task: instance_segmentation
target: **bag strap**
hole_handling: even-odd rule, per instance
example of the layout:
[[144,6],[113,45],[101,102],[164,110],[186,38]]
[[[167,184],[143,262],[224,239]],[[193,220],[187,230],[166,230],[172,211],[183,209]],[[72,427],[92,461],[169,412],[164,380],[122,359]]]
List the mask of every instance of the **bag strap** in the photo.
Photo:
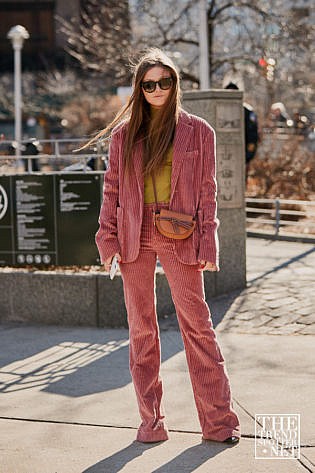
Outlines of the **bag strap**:
[[154,175],[152,172],[151,177],[153,185],[154,196],[155,200],[156,207],[155,210],[155,214],[157,211],[157,207],[158,203],[157,198],[156,183],[155,180]]

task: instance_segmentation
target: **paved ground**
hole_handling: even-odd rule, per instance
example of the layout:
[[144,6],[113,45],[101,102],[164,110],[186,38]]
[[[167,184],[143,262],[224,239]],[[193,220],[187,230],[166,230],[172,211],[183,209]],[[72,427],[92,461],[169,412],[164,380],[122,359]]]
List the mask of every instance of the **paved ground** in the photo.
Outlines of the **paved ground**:
[[244,333],[293,334],[315,335],[315,246],[309,244],[251,239],[247,239],[247,275],[248,287],[234,299],[220,326],[220,330],[226,330]]
[[[164,401],[167,421],[170,429],[170,440],[161,444],[143,445],[134,441],[139,421],[134,393],[128,368],[128,332],[124,329],[107,329],[9,324],[0,326],[0,473],[114,473],[118,472],[165,473],[211,472],[220,473],[272,473],[315,472],[315,381],[314,370],[315,348],[313,327],[314,287],[315,276],[314,249],[311,245],[253,240],[248,240],[248,286],[246,290],[210,301],[218,338],[224,354],[231,382],[234,406],[241,420],[242,436],[240,444],[231,448],[212,442],[202,442],[181,339],[171,316],[161,322],[162,358],[162,376],[164,383]],[[255,459],[255,418],[256,414],[301,414],[301,459]]]
[[[213,321],[218,331],[227,331],[237,333],[268,334],[278,335],[285,334],[292,334],[315,335],[315,246],[311,244],[264,240],[265,239],[247,238],[247,288],[242,291],[238,291],[209,300]],[[166,329],[178,327],[175,314],[171,314],[167,319],[162,321],[161,326]]]

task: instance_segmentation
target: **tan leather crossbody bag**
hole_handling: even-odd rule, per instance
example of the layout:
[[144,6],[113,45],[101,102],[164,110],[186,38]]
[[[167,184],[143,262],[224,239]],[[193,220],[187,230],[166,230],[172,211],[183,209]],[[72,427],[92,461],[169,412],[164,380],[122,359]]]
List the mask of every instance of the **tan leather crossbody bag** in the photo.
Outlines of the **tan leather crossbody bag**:
[[[188,215],[181,213],[176,212],[166,209],[157,210],[156,208],[153,215],[154,223],[160,233],[165,236],[169,238],[176,239],[185,239],[189,237],[193,232],[196,226],[196,222],[193,216]],[[152,175],[153,188],[156,206],[158,205],[157,198],[156,186],[154,176]]]

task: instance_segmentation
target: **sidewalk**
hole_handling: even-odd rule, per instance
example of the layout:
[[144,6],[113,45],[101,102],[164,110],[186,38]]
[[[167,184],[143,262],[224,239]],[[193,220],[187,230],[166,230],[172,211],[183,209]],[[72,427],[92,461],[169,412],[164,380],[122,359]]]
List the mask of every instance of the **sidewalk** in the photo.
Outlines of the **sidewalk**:
[[[299,243],[274,241],[251,239],[247,239],[247,277],[248,287],[232,302],[231,307],[220,326],[220,330],[242,333],[277,334],[294,334],[315,335],[315,245]],[[233,298],[233,295],[221,298],[224,300]]]
[[[142,445],[134,441],[139,421],[135,398],[128,368],[128,332],[124,329],[105,329],[51,326],[0,325],[0,473],[114,473],[118,472],[165,473],[211,472],[218,473],[283,473],[315,471],[315,396],[314,362],[315,338],[304,328],[315,327],[311,319],[314,314],[309,307],[314,307],[315,251],[310,245],[249,239],[248,244],[248,273],[249,287],[240,293],[222,297],[210,302],[218,338],[224,354],[233,392],[234,406],[240,417],[242,429],[242,439],[238,446],[230,447],[212,442],[202,442],[181,340],[172,316],[161,322],[162,358],[162,377],[164,381],[164,401],[167,420],[170,431],[170,440],[161,444]],[[301,460],[273,459],[255,459],[255,414],[271,414],[299,413],[301,417]],[[288,314],[289,325],[297,324],[296,330],[288,331],[284,314]],[[293,321],[293,313],[298,313],[299,317]],[[278,305],[274,302],[281,300],[285,303]],[[268,327],[264,334],[261,327]]]
[[[253,238],[247,238],[247,288],[241,291],[237,291],[223,295],[209,301],[214,325],[218,331],[238,333],[267,334],[277,335],[292,334],[315,335],[315,245],[302,243],[266,240]],[[162,321],[162,327],[173,328],[178,328],[175,314],[171,314],[168,318]]]

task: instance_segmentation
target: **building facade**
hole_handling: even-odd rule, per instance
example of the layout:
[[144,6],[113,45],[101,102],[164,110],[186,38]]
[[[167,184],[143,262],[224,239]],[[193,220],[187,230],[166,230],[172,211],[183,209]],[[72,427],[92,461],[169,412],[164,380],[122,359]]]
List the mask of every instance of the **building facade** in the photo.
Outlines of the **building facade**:
[[0,0],[0,69],[2,72],[12,70],[13,59],[11,42],[7,39],[7,34],[11,27],[20,24],[28,30],[30,37],[25,43],[23,47],[23,66],[30,70],[47,69],[52,63],[63,64],[65,56],[63,51],[66,41],[65,37],[60,30],[60,27],[57,20],[58,16],[68,20],[79,17],[83,2],[82,0],[73,0],[69,1],[59,0]]

